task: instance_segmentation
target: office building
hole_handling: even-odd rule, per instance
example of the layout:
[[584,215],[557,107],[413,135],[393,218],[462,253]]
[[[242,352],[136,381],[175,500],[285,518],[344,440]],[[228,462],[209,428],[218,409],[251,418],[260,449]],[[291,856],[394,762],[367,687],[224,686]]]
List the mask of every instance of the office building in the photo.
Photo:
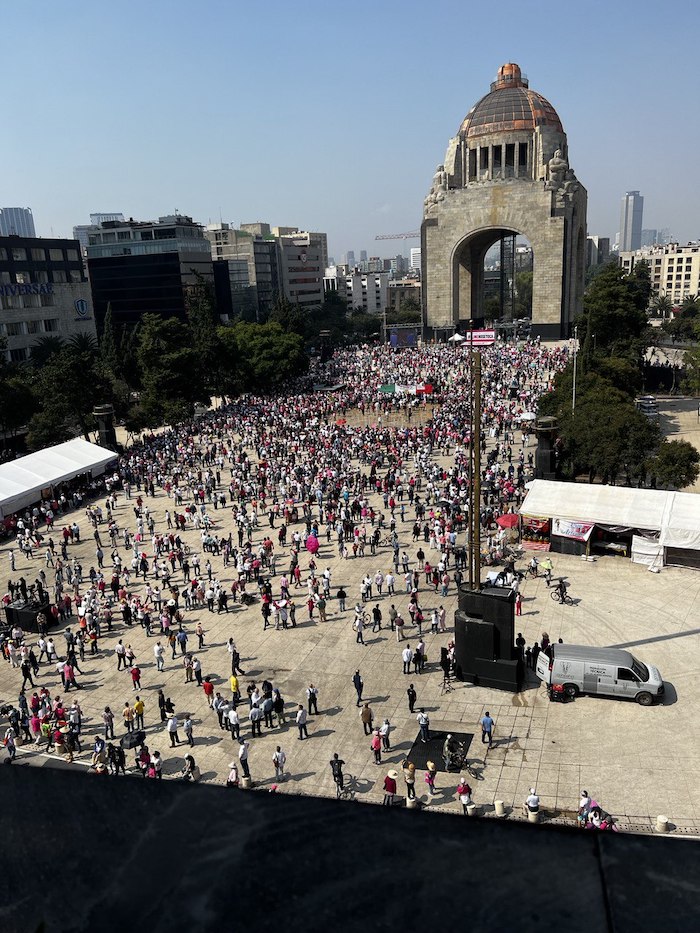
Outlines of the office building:
[[360,253],[360,262],[367,262],[368,258],[367,251],[365,250],[361,250]]
[[421,247],[410,248],[410,269],[416,272],[420,273],[421,267]]
[[0,335],[7,338],[6,358],[19,362],[28,359],[32,348],[41,337],[50,335],[66,339],[81,333],[96,336],[94,313],[89,285],[86,280],[78,242],[74,240],[13,236],[0,238]]
[[691,242],[684,246],[678,244],[660,245],[635,251],[621,252],[618,261],[625,272],[631,272],[639,261],[646,261],[649,266],[652,289],[655,297],[666,296],[676,304],[681,304],[685,298],[700,293],[700,242]]
[[[280,267],[280,254],[278,240],[272,235],[269,223],[241,224],[238,230],[227,223],[211,224],[205,228],[204,235],[211,247],[220,313],[234,319],[240,317],[246,320],[264,321],[269,314],[278,296],[282,291]],[[231,285],[230,298],[225,298],[222,289],[226,279]],[[223,262],[228,263],[227,269],[217,265]],[[241,263],[245,263],[246,269],[245,276]]]
[[210,243],[204,236],[202,227],[187,216],[178,214],[160,217],[157,222],[119,221],[105,221],[89,233],[87,253],[88,271],[91,286],[98,332],[110,305],[115,324],[135,325],[144,313],[152,312],[167,318],[172,316],[185,320],[187,291],[198,284],[201,278],[206,282],[214,283]]
[[327,245],[324,234],[305,232],[298,232],[291,234],[282,234],[279,238],[282,284],[285,297],[302,308],[311,309],[320,307],[324,298],[323,283],[325,269],[324,260],[327,256]]
[[111,221],[124,221],[124,215],[121,213],[114,212],[112,213],[90,213],[90,224],[77,225],[73,227],[73,237],[79,241],[81,245],[82,255],[86,257],[90,232],[99,231],[100,224]]
[[386,272],[365,274],[352,270],[345,272],[346,266],[337,267],[333,266],[326,269],[323,282],[324,294],[337,293],[345,302],[349,311],[361,311],[380,314],[386,310],[390,275]]
[[620,229],[620,241],[619,249],[620,253],[634,251],[641,248],[641,244],[643,209],[643,198],[638,191],[631,191],[626,193],[621,202]]
[[610,239],[606,237],[594,236],[589,236],[587,239],[587,268],[593,268],[607,263],[610,259]]
[[36,238],[34,221],[31,208],[6,207],[0,209],[0,236],[18,236],[26,238]]
[[354,251],[348,251],[346,257],[345,262],[350,269],[353,269],[356,263]]
[[387,310],[393,312],[398,312],[406,301],[415,302],[419,308],[421,305],[421,283],[415,279],[404,279],[389,282],[387,290]]

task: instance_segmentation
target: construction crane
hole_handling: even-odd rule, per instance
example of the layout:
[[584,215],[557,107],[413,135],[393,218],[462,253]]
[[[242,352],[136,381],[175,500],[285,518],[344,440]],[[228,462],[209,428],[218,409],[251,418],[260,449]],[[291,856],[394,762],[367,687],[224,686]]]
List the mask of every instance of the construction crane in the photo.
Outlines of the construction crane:
[[386,240],[399,239],[420,238],[420,230],[416,232],[411,232],[395,234],[385,235],[377,235],[374,240]]

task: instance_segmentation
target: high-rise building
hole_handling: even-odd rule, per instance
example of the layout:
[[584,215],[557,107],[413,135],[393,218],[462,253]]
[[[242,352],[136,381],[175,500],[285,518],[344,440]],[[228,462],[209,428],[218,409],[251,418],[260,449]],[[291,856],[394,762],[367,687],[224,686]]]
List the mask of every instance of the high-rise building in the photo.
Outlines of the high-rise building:
[[32,348],[41,337],[49,335],[66,338],[83,332],[95,336],[95,322],[89,285],[86,281],[78,241],[65,239],[49,239],[13,235],[0,238],[0,335],[7,338],[6,358],[19,362],[28,358]]
[[655,229],[642,229],[641,234],[641,248],[652,246],[658,244],[658,231]]
[[17,236],[35,239],[36,235],[33,216],[31,208],[7,207],[0,209],[0,236]]
[[415,271],[420,272],[421,268],[421,247],[415,247],[410,249],[410,269]]
[[368,255],[366,250],[361,250],[360,253],[360,262],[367,262],[368,258]]
[[185,318],[187,293],[202,280],[213,283],[213,271],[210,244],[204,237],[202,226],[187,216],[178,214],[160,217],[157,222],[105,221],[88,234],[87,262],[98,330],[99,332],[109,305],[116,324],[137,324],[144,313],[151,312],[167,317]]
[[620,252],[633,251],[641,248],[643,205],[643,198],[638,191],[631,191],[626,193],[621,202],[620,229],[620,243],[619,248]]
[[354,268],[356,262],[355,255],[354,251],[351,250],[347,252],[346,261],[347,266],[351,269]]

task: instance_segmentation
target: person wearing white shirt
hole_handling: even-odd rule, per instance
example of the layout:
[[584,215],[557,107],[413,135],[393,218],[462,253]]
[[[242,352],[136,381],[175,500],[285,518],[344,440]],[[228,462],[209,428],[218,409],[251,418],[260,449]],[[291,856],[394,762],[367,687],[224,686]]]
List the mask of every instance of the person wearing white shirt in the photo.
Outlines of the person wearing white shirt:
[[236,708],[231,708],[228,713],[228,719],[229,727],[233,740],[238,740],[240,737],[240,720]]
[[413,658],[413,651],[408,644],[402,651],[403,669],[403,674],[410,674],[410,668],[411,662]]
[[303,740],[304,737],[308,738],[308,732],[307,721],[308,715],[302,704],[299,704],[295,720],[299,731],[299,740]]
[[525,802],[525,810],[534,813],[539,813],[540,799],[536,792],[535,788],[531,786],[529,794]]

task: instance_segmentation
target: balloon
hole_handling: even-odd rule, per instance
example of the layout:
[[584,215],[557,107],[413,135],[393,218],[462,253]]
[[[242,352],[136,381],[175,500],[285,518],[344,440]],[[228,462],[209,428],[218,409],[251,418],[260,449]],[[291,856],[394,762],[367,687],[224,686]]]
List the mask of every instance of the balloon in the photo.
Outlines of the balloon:
[[319,544],[318,540],[315,536],[311,535],[306,539],[306,548],[312,555],[316,553],[319,549]]

